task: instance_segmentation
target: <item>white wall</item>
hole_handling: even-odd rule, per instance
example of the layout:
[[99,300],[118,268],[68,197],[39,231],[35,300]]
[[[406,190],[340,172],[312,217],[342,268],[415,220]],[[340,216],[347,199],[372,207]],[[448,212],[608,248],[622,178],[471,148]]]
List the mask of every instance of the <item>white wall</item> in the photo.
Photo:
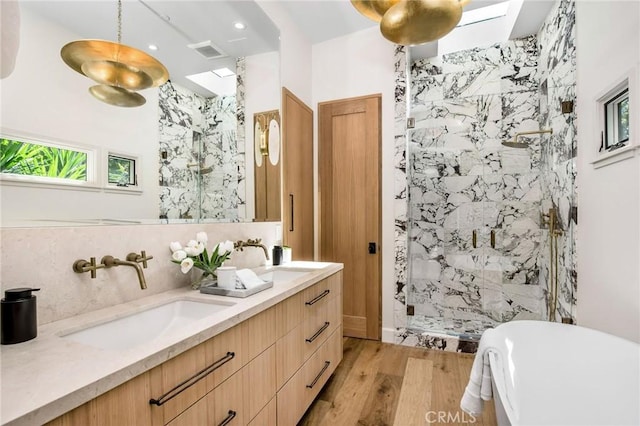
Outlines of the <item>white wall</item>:
[[[640,3],[633,1],[576,1],[577,41],[577,62],[578,178],[578,207],[579,229],[577,243],[578,269],[578,324],[640,342],[640,155],[596,170],[590,163],[596,158],[600,140],[596,102],[601,93],[627,71],[640,63]],[[637,145],[640,131],[640,92],[632,95],[636,97],[631,106],[633,139]]]
[[1,124],[3,128],[75,144],[100,147],[106,156],[106,150],[138,156],[141,163],[139,178],[142,184],[143,195],[104,193],[100,191],[86,192],[2,186],[2,217],[4,222],[20,219],[54,218],[158,218],[158,102],[157,89],[149,89],[141,92],[147,99],[145,106],[134,108],[121,108],[102,103],[87,93],[92,81],[67,67],[60,57],[60,50],[63,45],[80,37],[21,8],[21,39],[15,70],[11,75],[0,82]]
[[[395,78],[394,69],[394,45],[382,37],[377,26],[369,29],[313,45],[312,70],[312,83],[313,107],[316,119],[314,126],[314,176],[318,174],[317,155],[317,104],[321,102],[380,93],[382,94],[382,181],[382,238],[380,242],[382,261],[382,315],[383,341],[393,342],[394,258],[394,187],[393,174],[394,138],[393,134]],[[316,207],[318,189],[316,181]]]
[[255,191],[254,178],[255,174],[254,143],[254,124],[253,119],[254,113],[272,110],[281,110],[280,64],[278,51],[263,54],[248,56],[245,59],[246,70],[244,83],[246,96],[245,105],[245,148],[246,174],[245,178],[246,186],[246,217],[255,217]]
[[307,38],[300,30],[297,24],[290,16],[284,7],[278,2],[266,0],[255,0],[259,5],[280,30],[281,80],[282,85],[294,93],[297,97],[310,106],[312,98],[311,93],[311,45]]

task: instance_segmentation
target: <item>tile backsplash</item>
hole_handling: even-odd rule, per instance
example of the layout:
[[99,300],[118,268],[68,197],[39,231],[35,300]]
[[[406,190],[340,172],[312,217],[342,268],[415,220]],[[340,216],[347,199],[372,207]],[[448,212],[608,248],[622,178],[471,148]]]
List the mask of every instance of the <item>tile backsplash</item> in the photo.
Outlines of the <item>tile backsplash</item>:
[[[209,238],[208,249],[220,241],[259,238],[270,249],[276,240],[277,222],[262,223],[175,224],[120,226],[99,226],[44,228],[1,228],[0,233],[0,272],[2,293],[8,288],[25,287],[41,288],[36,294],[38,321],[40,325],[188,285],[191,281],[191,274],[182,274],[178,265],[171,262],[170,241],[179,241],[183,244],[195,237],[196,232],[207,231]],[[76,273],[71,269],[75,260],[95,257],[98,263],[105,254],[124,259],[128,253],[146,250],[147,255],[153,256],[144,272],[148,288],[141,291],[135,270],[131,267],[121,266],[114,268],[97,270],[97,278],[92,280],[89,273]],[[266,263],[261,249],[246,249],[242,252],[234,253],[228,264],[240,267],[256,267]]]

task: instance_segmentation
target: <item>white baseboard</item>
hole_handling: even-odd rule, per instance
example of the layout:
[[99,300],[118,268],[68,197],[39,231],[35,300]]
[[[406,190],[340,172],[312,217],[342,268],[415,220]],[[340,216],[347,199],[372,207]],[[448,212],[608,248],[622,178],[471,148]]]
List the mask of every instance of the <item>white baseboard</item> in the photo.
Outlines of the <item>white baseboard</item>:
[[391,328],[382,328],[382,342],[387,343],[395,343],[395,329]]

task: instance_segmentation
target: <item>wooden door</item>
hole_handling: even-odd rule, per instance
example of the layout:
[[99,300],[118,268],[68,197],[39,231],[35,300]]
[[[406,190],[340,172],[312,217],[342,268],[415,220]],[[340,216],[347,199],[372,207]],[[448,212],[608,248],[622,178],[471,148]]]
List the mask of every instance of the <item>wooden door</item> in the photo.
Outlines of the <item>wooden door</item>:
[[283,243],[292,248],[292,256],[294,260],[314,260],[314,202],[313,173],[313,111],[291,92],[283,87],[282,115],[283,201]]
[[381,95],[363,97],[320,103],[319,110],[320,238],[320,260],[344,263],[343,290],[343,324],[345,336],[365,338],[379,340],[381,335],[381,263],[379,246],[381,233],[380,174],[381,127],[380,123]]

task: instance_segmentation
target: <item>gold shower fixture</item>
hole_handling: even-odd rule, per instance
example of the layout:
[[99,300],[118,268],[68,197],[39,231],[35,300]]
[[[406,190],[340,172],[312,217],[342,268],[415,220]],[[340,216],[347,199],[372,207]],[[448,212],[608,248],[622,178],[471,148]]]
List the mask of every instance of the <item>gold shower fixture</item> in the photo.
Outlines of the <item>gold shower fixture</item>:
[[469,0],[351,0],[354,7],[366,17],[380,23],[380,29],[383,36],[394,43],[402,45],[415,45],[437,40],[449,33],[460,21],[462,14],[462,7],[471,1]]
[[513,148],[526,148],[530,145],[525,142],[518,142],[518,137],[521,136],[531,135],[538,134],[553,134],[553,129],[543,129],[545,130],[528,131],[515,133],[513,141],[502,141],[502,145]]
[[169,74],[166,68],[156,59],[144,52],[135,48],[121,44],[122,8],[122,1],[118,0],[117,31],[117,43],[104,40],[87,39],[74,41],[64,45],[60,52],[63,60],[70,68],[98,83],[89,89],[90,93],[99,100],[112,105],[124,107],[142,106],[146,101],[144,97],[136,92],[150,87],[159,86],[168,80]]

